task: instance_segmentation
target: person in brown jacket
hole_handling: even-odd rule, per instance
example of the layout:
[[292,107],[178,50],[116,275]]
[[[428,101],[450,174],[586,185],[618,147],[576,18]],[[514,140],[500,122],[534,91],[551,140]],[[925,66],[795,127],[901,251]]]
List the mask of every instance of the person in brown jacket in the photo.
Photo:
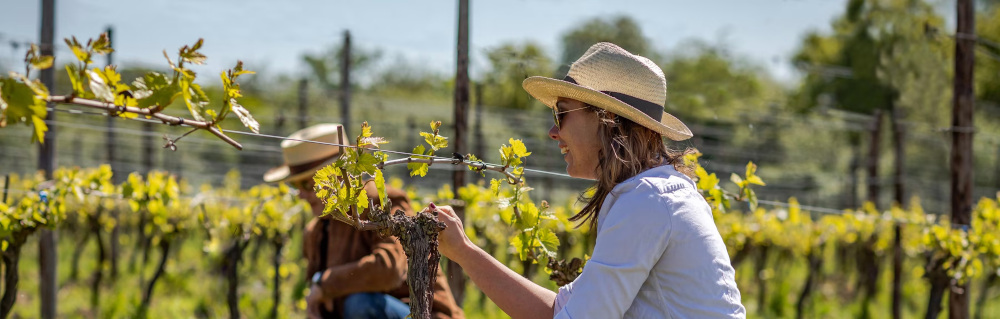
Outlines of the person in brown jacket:
[[[407,266],[405,253],[399,241],[392,237],[382,237],[373,231],[360,231],[347,224],[336,221],[328,216],[321,216],[325,205],[315,195],[313,176],[317,170],[335,161],[342,153],[342,147],[312,143],[301,141],[306,140],[345,145],[349,140],[340,124],[318,124],[293,133],[281,143],[285,164],[267,171],[264,176],[265,182],[286,182],[298,189],[300,198],[308,202],[315,217],[307,224],[303,238],[304,252],[307,262],[307,274],[311,274],[310,292],[306,299],[308,316],[312,318],[405,318],[409,313],[409,289],[406,282]],[[455,301],[443,273],[439,269],[436,278],[432,308],[434,318],[464,318],[464,313]],[[404,191],[387,187],[387,194],[392,203],[391,212],[401,210],[410,215],[415,213]],[[369,198],[377,198],[377,192],[372,182],[366,188]],[[366,208],[361,217],[369,213]]]

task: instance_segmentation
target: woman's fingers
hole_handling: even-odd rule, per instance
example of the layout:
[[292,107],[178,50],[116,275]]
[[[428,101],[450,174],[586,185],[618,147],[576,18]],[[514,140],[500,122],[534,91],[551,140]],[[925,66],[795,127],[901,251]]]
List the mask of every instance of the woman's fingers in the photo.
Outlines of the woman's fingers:
[[459,255],[467,245],[471,244],[464,232],[464,227],[453,208],[449,206],[437,206],[432,203],[428,206],[428,210],[438,213],[438,220],[445,224],[446,228],[438,235],[439,243],[439,251],[445,256],[453,260],[458,260]]

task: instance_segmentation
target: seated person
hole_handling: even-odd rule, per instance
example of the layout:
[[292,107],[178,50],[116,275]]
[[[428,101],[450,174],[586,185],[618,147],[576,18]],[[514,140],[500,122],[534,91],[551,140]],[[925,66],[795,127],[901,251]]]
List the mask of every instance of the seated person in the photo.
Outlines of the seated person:
[[[406,257],[400,242],[392,237],[382,237],[373,231],[360,231],[347,224],[336,221],[329,217],[321,217],[324,205],[315,195],[313,176],[319,169],[334,162],[344,152],[342,147],[298,141],[307,140],[346,145],[348,139],[340,124],[318,124],[294,133],[281,143],[285,164],[267,171],[264,176],[265,182],[287,182],[299,190],[299,197],[310,204],[314,217],[306,227],[304,235],[304,255],[307,260],[307,273],[311,276],[310,291],[307,301],[307,311],[310,318],[405,318],[409,313],[409,307],[406,303],[409,296],[409,289],[406,282],[407,266]],[[432,308],[434,318],[464,318],[464,313],[455,301],[443,273],[439,269],[436,278]],[[401,210],[411,215],[415,214],[405,193],[399,189],[387,188],[387,194],[392,204],[391,211]],[[369,198],[377,198],[377,192],[372,182],[366,188]]]

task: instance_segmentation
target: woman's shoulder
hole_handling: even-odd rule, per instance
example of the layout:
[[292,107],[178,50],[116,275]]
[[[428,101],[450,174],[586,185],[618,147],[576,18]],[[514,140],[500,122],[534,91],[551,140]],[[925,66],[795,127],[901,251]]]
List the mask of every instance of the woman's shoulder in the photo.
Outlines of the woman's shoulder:
[[619,184],[612,190],[612,194],[619,197],[627,193],[644,193],[667,194],[674,193],[683,190],[687,190],[692,191],[696,190],[694,182],[688,177],[679,172],[670,165],[665,165],[646,170]]

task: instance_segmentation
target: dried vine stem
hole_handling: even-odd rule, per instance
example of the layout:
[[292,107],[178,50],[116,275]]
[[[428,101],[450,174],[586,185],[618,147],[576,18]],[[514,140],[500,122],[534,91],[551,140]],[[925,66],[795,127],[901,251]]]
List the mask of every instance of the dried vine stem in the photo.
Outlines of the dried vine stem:
[[[335,220],[346,223],[362,231],[377,231],[380,236],[393,236],[399,240],[407,257],[407,282],[409,287],[411,318],[431,318],[432,313],[433,289],[441,256],[438,250],[438,234],[447,227],[437,219],[437,212],[420,211],[414,216],[406,215],[401,209],[392,214],[378,206],[372,201],[369,207],[368,221],[359,218],[356,209],[352,209],[354,218],[344,217],[339,214],[328,214]],[[392,207],[391,201],[387,201],[386,207]]]
[[242,145],[220,131],[213,123],[188,119],[168,115],[146,108],[142,108],[126,106],[119,106],[111,103],[79,98],[72,96],[48,96],[47,101],[55,103],[69,104],[104,110],[112,114],[124,112],[155,118],[166,124],[174,126],[188,126],[193,128],[206,130],[238,149],[242,151]]

